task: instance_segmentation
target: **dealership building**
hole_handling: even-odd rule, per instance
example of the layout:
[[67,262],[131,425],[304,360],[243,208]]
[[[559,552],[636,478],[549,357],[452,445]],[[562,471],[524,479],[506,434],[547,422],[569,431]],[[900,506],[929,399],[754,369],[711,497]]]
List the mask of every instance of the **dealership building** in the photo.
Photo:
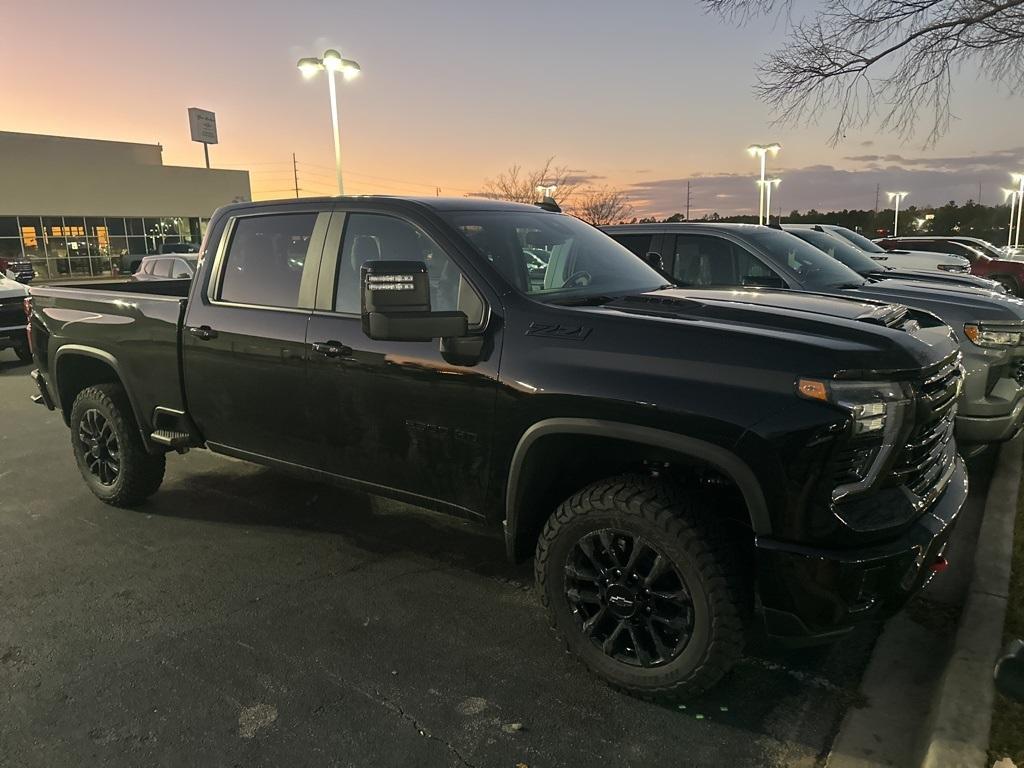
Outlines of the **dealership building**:
[[30,261],[39,279],[118,274],[125,270],[129,257],[161,252],[181,243],[199,243],[212,212],[221,205],[252,199],[248,172],[163,165],[161,145],[131,143],[0,131],[0,261]]

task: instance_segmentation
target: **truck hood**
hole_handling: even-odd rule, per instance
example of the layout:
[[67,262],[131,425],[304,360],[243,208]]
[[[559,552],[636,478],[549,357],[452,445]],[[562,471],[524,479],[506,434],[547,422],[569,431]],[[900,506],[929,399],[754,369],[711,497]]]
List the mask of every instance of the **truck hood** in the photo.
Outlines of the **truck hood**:
[[790,344],[806,347],[825,365],[837,370],[914,371],[934,365],[956,353],[956,341],[946,326],[925,312],[914,312],[898,304],[880,302],[866,297],[837,297],[832,295],[769,289],[724,290],[672,288],[619,298],[603,305],[596,311],[641,315],[673,321],[701,321],[714,324],[718,330],[747,335],[769,337],[777,343],[787,339]]
[[1016,322],[1024,321],[1024,301],[1015,297],[955,284],[938,284],[933,282],[896,279],[884,279],[877,281],[869,281],[859,288],[842,289],[837,295],[862,300],[870,300],[897,303],[933,313],[953,328],[962,328],[963,323],[981,321]]
[[999,295],[1006,295],[1006,290],[1002,285],[995,281],[976,275],[965,273],[952,273],[936,270],[894,269],[888,267],[885,271],[873,272],[865,276],[873,280],[908,280],[931,283],[936,287],[959,285],[974,288]]

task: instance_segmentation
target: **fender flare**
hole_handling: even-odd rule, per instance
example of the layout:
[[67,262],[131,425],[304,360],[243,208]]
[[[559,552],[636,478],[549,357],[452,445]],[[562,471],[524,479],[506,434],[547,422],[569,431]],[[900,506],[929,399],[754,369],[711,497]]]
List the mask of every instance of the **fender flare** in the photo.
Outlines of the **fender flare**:
[[522,434],[513,454],[506,490],[504,530],[507,550],[510,556],[514,553],[519,523],[519,500],[522,495],[522,474],[528,454],[535,443],[544,437],[556,434],[588,435],[614,438],[664,449],[695,458],[713,466],[737,485],[745,501],[754,533],[759,536],[771,535],[771,522],[767,504],[761,485],[747,463],[730,450],[706,441],[655,428],[605,420],[578,418],[550,418],[535,423]]
[[68,354],[96,359],[108,365],[112,370],[125,391],[132,409],[136,421],[141,431],[143,422],[140,418],[140,413],[133,395],[125,385],[125,381],[117,360],[112,354],[104,350],[86,345],[74,344],[64,344],[57,349],[54,355],[52,370],[53,389],[56,405],[60,408],[66,423],[70,420],[71,403],[62,403],[59,374],[61,358]]

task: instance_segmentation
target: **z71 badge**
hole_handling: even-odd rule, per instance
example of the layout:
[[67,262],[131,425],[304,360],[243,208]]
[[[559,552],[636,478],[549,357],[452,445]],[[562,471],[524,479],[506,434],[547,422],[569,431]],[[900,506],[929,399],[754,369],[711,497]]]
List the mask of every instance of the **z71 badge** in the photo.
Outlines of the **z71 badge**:
[[526,335],[537,336],[562,339],[574,341],[581,341],[586,339],[592,330],[588,327],[580,326],[569,326],[553,323],[532,322],[526,331]]

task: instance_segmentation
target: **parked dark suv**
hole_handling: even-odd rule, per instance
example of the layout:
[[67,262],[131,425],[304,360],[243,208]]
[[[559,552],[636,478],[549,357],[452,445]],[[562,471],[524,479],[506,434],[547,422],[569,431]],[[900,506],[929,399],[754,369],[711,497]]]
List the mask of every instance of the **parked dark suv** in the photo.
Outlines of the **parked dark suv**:
[[1024,296],[1024,261],[1011,260],[1005,256],[1001,258],[974,243],[968,242],[968,238],[933,236],[893,237],[879,239],[874,241],[887,250],[905,248],[921,251],[928,251],[960,255],[970,259],[972,274],[996,280],[1006,288],[1007,292],[1019,296]]

